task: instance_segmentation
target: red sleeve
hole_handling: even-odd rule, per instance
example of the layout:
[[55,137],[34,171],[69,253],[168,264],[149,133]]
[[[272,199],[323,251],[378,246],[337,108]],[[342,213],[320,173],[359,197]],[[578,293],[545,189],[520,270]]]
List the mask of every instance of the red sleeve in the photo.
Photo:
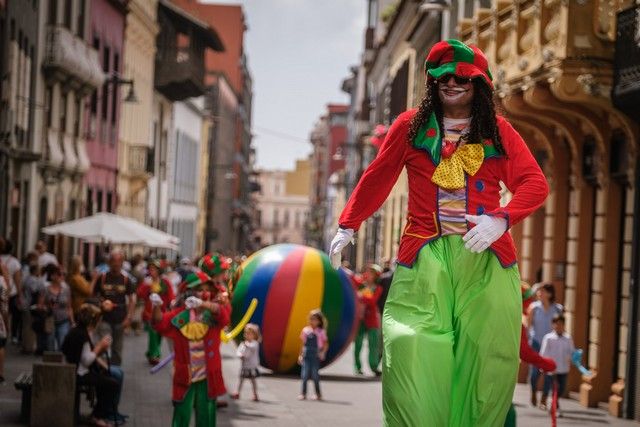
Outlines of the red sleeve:
[[148,297],[150,293],[150,288],[148,285],[143,283],[143,284],[138,287],[136,292],[138,297],[141,299],[146,300]]
[[526,329],[523,325],[521,328],[520,355],[520,359],[546,372],[551,372],[555,371],[556,367],[555,363],[552,359],[543,357],[529,346],[527,336]]
[[407,135],[411,119],[415,113],[414,109],[400,115],[393,124],[386,136],[377,156],[365,171],[349,199],[339,219],[340,228],[358,230],[362,222],[372,215],[384,202],[395,184],[405,164],[405,159],[408,147]]
[[161,279],[163,284],[164,284],[165,289],[163,290],[165,291],[163,295],[162,296],[163,301],[166,307],[165,308],[170,306],[171,302],[175,297],[171,284],[165,279]]
[[505,176],[503,182],[513,195],[512,199],[506,206],[487,212],[486,215],[500,216],[507,220],[509,228],[521,221],[541,206],[544,202],[549,192],[548,183],[537,162],[522,138],[506,119],[499,118],[498,123],[503,145],[507,155],[505,170]]
[[231,311],[231,304],[220,304],[218,312],[213,315],[218,327],[222,328],[226,326],[230,323]]
[[182,310],[181,306],[163,314],[161,321],[153,324],[153,328],[160,334],[164,336],[170,335],[173,329],[176,329],[172,326],[171,321],[174,316],[178,314]]

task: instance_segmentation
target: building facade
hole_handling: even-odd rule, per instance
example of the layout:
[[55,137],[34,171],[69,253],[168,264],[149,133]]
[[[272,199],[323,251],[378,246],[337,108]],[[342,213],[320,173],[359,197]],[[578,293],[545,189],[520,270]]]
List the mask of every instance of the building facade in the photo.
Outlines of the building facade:
[[[122,77],[126,80],[132,80],[137,102],[123,102],[121,106],[120,133],[118,153],[118,172],[117,191],[119,203],[116,210],[118,214],[130,217],[144,223],[147,219],[148,187],[150,175],[153,165],[147,164],[153,141],[153,123],[152,119],[154,94],[154,84],[153,80],[155,63],[156,39],[159,29],[156,17],[157,13],[157,0],[131,0],[129,4],[129,12],[126,19],[124,58]],[[126,91],[120,95],[126,95]]]
[[304,226],[309,214],[310,160],[297,160],[295,169],[291,171],[258,171],[258,180],[261,190],[256,197],[257,220],[256,243],[261,247],[281,243],[287,243],[304,244]]
[[253,155],[251,126],[252,122],[252,111],[253,85],[244,48],[244,34],[246,30],[245,16],[241,6],[212,4],[205,4],[195,0],[174,0],[176,4],[197,16],[217,30],[225,47],[224,52],[208,52],[206,58],[208,96],[207,107],[212,115],[214,125],[211,131],[209,153],[209,201],[207,209],[205,249],[221,251],[227,253],[244,253],[253,250],[252,194],[255,189],[253,174]]
[[224,47],[215,30],[206,23],[166,0],[159,0],[157,13],[160,30],[156,38],[156,48],[154,86],[156,91],[152,107],[152,124],[153,146],[148,164],[153,165],[153,175],[148,184],[149,195],[147,209],[149,224],[180,238],[180,250],[167,252],[170,257],[181,256],[193,257],[202,251],[197,234],[200,213],[201,194],[203,182],[199,179],[202,149],[205,108],[205,53],[209,50],[222,51]]
[[[39,34],[39,43],[45,47],[42,57],[42,85],[35,90],[42,91],[41,104],[44,110],[40,123],[36,125],[36,132],[41,132],[42,150],[38,212],[38,232],[43,226],[83,216],[93,204],[93,199],[87,197],[87,175],[92,166],[90,140],[94,138],[90,131],[88,110],[96,98],[96,90],[107,81],[107,75],[100,61],[98,49],[89,40],[93,31],[91,10],[95,2],[65,2],[44,2],[40,4],[41,17],[44,28]],[[79,252],[78,242],[70,239],[57,237],[54,249],[62,261],[67,260],[72,252]],[[117,13],[123,19],[124,5]],[[114,180],[111,188],[115,188]]]
[[0,44],[2,51],[0,62],[4,82],[0,96],[0,171],[0,235],[8,236],[14,243],[19,254],[31,243],[34,233],[30,233],[30,228],[37,226],[29,220],[29,212],[36,208],[33,183],[37,174],[37,161],[40,157],[40,147],[35,134],[36,108],[36,87],[39,71],[37,64],[37,56],[39,52],[38,35],[40,19],[39,11],[32,2],[9,1],[3,3],[0,12]]
[[334,208],[335,190],[328,191],[332,188],[344,186],[344,171],[347,136],[347,125],[349,110],[349,106],[341,104],[328,104],[325,113],[318,120],[311,134],[310,138],[313,148],[311,159],[311,181],[310,204],[317,207],[311,214],[307,232],[308,244],[323,250],[328,249],[331,239],[335,233],[337,221]]
[[[83,178],[86,188],[84,215],[91,215],[97,212],[108,212],[115,213],[118,202],[117,186],[118,182],[118,160],[120,105],[122,101],[120,86],[116,82],[116,78],[121,75],[123,69],[124,39],[128,0],[91,0],[89,25],[85,34],[87,42],[98,52],[98,57],[105,79],[102,85],[93,92],[86,110],[87,120],[85,131],[87,141],[86,146],[90,166]],[[97,247],[86,244],[83,251],[87,263],[98,262]]]
[[[637,107],[640,103],[640,89],[638,77],[640,70],[640,4],[637,3],[617,13],[617,31],[614,61],[614,69],[612,95],[612,103],[620,110],[634,120],[636,126],[640,126],[640,111]],[[637,324],[640,317],[640,293],[637,286],[631,286],[628,298],[628,332],[626,346],[626,373],[624,382],[617,385],[625,387],[621,391],[618,386],[614,391],[615,395],[611,400],[616,410],[622,403],[622,415],[640,421],[640,358],[638,358],[638,346],[640,342],[640,329]],[[640,218],[640,191],[635,190],[632,212],[634,213],[631,235],[625,235],[626,241],[631,240],[630,283],[637,284],[640,279]],[[635,167],[635,189],[640,185],[640,168]]]
[[[629,63],[637,56],[637,8],[627,14],[624,27],[617,28],[616,13],[633,5],[631,1],[604,2],[516,1],[453,1],[445,11],[434,9],[434,2],[402,0],[385,9],[383,30],[374,30],[374,53],[367,69],[367,93],[372,107],[370,124],[390,124],[398,113],[418,103],[424,94],[423,61],[433,43],[456,32],[463,41],[476,44],[487,54],[494,77],[497,103],[527,143],[550,183],[551,192],[545,205],[511,231],[517,246],[522,279],[531,283],[542,280],[555,284],[559,301],[565,305],[568,329],[577,347],[584,349],[584,362],[595,375],[582,378],[576,371],[570,374],[569,389],[586,407],[606,403],[613,415],[639,418],[637,342],[637,292],[633,284],[638,276],[637,186],[638,132],[637,103],[619,97],[619,110],[612,104],[611,93],[630,94],[636,86],[638,65]],[[359,261],[392,255],[402,231],[407,193],[401,178],[380,213],[381,221],[377,239],[369,231],[375,216],[359,232],[357,250],[365,252]],[[617,37],[627,37],[619,58],[624,70],[614,82],[614,44]]]

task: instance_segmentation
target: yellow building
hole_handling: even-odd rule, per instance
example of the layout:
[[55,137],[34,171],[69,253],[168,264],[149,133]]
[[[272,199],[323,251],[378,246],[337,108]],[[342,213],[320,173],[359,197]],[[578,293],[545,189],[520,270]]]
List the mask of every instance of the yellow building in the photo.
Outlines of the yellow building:
[[612,106],[610,98],[613,70],[612,62],[616,32],[616,11],[631,5],[631,1],[500,0],[493,2],[491,8],[476,10],[459,23],[460,34],[463,41],[477,44],[489,57],[501,106],[511,122],[523,136],[550,181],[551,192],[544,207],[511,230],[519,249],[522,278],[531,282],[540,279],[554,283],[566,310],[569,330],[577,347],[585,350],[586,365],[595,373],[591,379],[572,372],[569,388],[578,394],[581,403],[590,407],[608,401],[611,414],[621,415],[625,385],[637,379],[629,377],[627,343],[636,326],[629,324],[631,277],[635,180],[638,129],[626,116]]
[[156,38],[159,29],[156,18],[157,12],[157,0],[131,0],[129,4],[129,10],[126,23],[123,78],[133,79],[138,102],[132,103],[121,103],[120,142],[118,149],[118,213],[145,223],[148,198],[147,185],[153,165],[147,165],[148,154],[154,139],[152,124]]

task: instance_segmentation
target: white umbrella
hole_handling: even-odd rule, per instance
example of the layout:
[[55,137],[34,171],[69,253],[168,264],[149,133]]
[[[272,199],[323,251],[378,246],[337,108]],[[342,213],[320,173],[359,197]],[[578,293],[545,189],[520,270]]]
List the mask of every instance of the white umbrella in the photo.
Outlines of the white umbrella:
[[42,233],[53,235],[58,234],[81,239],[87,242],[96,243],[131,244],[137,244],[154,248],[178,249],[180,239],[172,235],[148,226],[133,219],[109,213],[102,212],[90,216],[42,228]]

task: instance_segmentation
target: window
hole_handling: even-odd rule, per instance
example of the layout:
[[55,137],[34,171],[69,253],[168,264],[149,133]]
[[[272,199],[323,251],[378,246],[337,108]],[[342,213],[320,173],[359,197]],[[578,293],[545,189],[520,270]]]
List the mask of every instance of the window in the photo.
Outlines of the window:
[[278,209],[274,209],[273,218],[273,224],[276,228],[278,226],[279,220],[279,213]]
[[81,100],[80,96],[76,96],[74,112],[74,127],[73,134],[77,139],[80,135],[81,111]]
[[296,211],[295,214],[295,228],[299,228],[300,226],[300,211]]
[[77,20],[77,34],[80,38],[84,39],[85,19],[85,15],[86,11],[85,10],[86,6],[85,4],[85,0],[79,0],[79,10]]
[[87,190],[86,211],[86,215],[88,216],[93,215],[94,211],[93,210],[94,205],[93,196],[93,192],[92,188]]
[[284,228],[288,228],[289,227],[290,213],[288,209],[286,209],[283,214],[283,226]]
[[[116,116],[119,96],[118,95],[120,91],[118,86],[114,84],[112,99],[111,123],[115,126],[116,122]],[[116,52],[114,55],[113,65],[114,75],[119,75],[119,54]]]
[[107,192],[106,195],[106,212],[114,213],[113,212],[113,193],[111,192]]
[[47,21],[49,25],[55,25],[57,22],[57,0],[50,0],[49,3],[48,17],[48,21]]
[[[109,85],[108,80],[103,83],[101,97],[102,95],[101,110],[101,116],[103,121],[106,121],[108,116],[109,102]],[[108,75],[110,64],[110,49],[106,45],[103,49],[103,71]]]
[[64,6],[64,26],[69,29],[71,29],[72,16],[72,12],[73,0],[64,0],[65,5]]
[[66,132],[66,124],[67,102],[67,94],[63,94],[65,95],[62,95],[60,101],[59,126],[59,130],[62,134]]
[[102,212],[103,210],[103,191],[99,190],[96,193],[96,198],[97,212]]
[[52,102],[53,94],[53,90],[52,86],[47,86],[45,90],[45,95],[46,117],[46,123],[47,128],[51,127],[52,123],[52,109],[53,107]]

